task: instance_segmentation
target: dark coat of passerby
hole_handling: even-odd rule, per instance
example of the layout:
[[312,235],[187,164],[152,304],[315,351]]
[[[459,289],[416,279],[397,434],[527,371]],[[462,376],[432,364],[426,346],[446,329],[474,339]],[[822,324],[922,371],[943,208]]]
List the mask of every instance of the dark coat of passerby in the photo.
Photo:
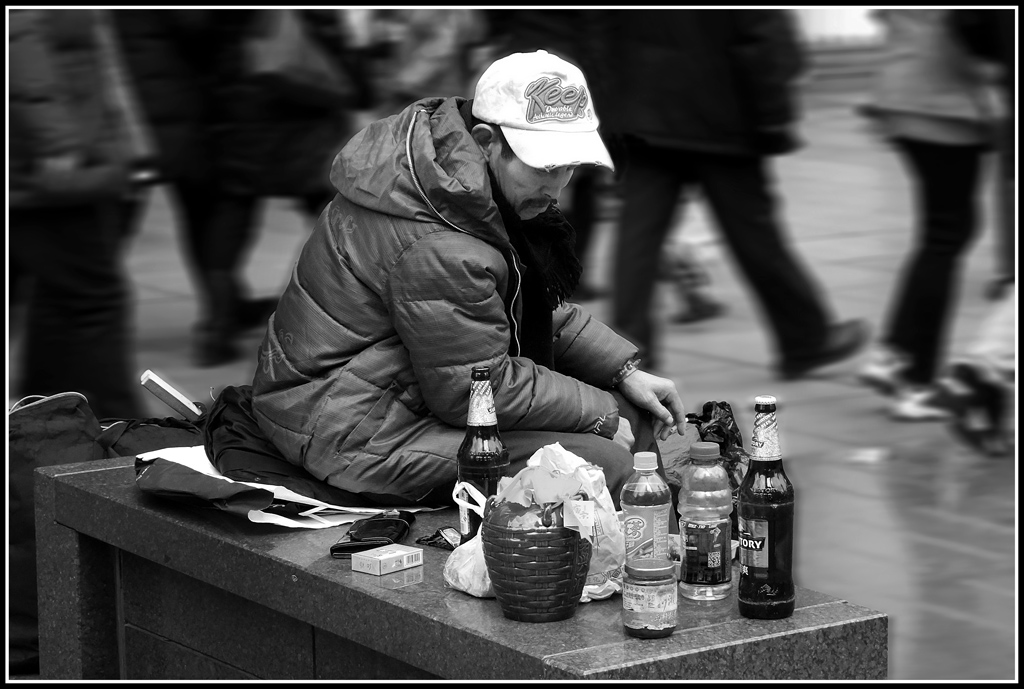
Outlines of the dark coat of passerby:
[[[170,184],[181,227],[185,253],[199,295],[200,313],[194,336],[193,361],[200,366],[216,366],[242,357],[235,340],[244,328],[263,325],[276,304],[276,298],[250,299],[241,276],[245,257],[254,239],[260,201],[267,197],[295,198],[305,214],[317,216],[335,193],[329,182],[330,161],[351,133],[348,108],[310,105],[280,97],[247,72],[246,47],[250,40],[268,29],[269,11],[188,9],[180,10],[118,10],[114,12],[131,69],[139,87],[142,104],[161,144],[163,177]],[[369,97],[368,86],[356,54],[347,51],[337,10],[286,10],[295,12],[309,36],[352,78],[353,107]]]
[[12,367],[19,395],[47,395],[75,390],[84,394],[98,417],[135,418],[144,415],[134,365],[130,284],[124,269],[124,242],[136,214],[136,188],[132,180],[134,164],[149,154],[139,148],[131,130],[139,125],[124,105],[125,84],[120,71],[120,58],[109,39],[109,22],[103,10],[65,10],[20,9],[9,12],[9,236],[11,261],[27,274],[30,284],[21,357]]
[[886,48],[879,66],[866,111],[876,118],[881,132],[903,162],[909,178],[916,219],[915,238],[895,284],[882,337],[858,375],[864,382],[894,396],[890,412],[898,420],[938,420],[948,418],[948,411],[935,403],[934,381],[955,309],[961,261],[979,228],[977,201],[984,154],[991,148],[988,105],[995,75],[990,65],[970,54],[949,28],[947,9],[877,10],[874,16],[885,26]]
[[471,369],[479,365],[490,366],[496,415],[511,461],[508,475],[514,475],[538,448],[556,442],[602,468],[613,499],[632,470],[632,450],[656,449],[656,439],[683,429],[683,407],[673,381],[635,369],[635,347],[567,299],[580,273],[556,200],[577,165],[612,163],[597,131],[598,121],[583,74],[576,67],[545,51],[497,59],[480,77],[473,98],[424,98],[358,132],[335,159],[332,178],[339,192],[314,227],[267,329],[253,381],[252,409],[262,431],[289,460],[330,484],[387,505],[450,500],[457,471],[454,458],[465,431]]
[[806,63],[792,17],[786,10],[678,10],[604,11],[604,34],[609,48],[600,53],[609,105],[603,114],[622,182],[623,205],[616,238],[612,325],[638,345],[648,365],[657,366],[655,327],[651,310],[659,256],[682,190],[699,186],[738,265],[749,282],[776,340],[778,374],[789,379],[852,356],[870,336],[863,320],[833,323],[821,289],[789,245],[781,222],[769,157],[792,152],[799,146],[796,82]]

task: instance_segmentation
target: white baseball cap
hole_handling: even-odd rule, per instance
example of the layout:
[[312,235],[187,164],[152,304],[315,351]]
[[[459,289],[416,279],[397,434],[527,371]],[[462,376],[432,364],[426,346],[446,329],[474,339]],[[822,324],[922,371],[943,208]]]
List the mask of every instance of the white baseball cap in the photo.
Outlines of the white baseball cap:
[[612,160],[598,132],[599,121],[595,112],[591,93],[581,70],[569,62],[543,50],[528,53],[516,53],[497,60],[488,67],[478,80],[472,110],[473,115],[479,119],[499,126],[516,156],[527,165],[537,168],[550,168],[568,165],[595,164],[614,170]]

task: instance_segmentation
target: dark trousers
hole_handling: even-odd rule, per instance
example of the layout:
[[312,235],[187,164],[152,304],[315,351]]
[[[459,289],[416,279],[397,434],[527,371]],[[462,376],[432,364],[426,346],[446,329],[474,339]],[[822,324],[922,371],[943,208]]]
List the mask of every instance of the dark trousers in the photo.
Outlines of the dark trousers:
[[977,229],[977,196],[983,149],[978,146],[955,146],[897,138],[894,142],[912,182],[917,227],[914,245],[904,264],[890,310],[883,342],[910,355],[912,364],[904,374],[909,382],[921,385],[930,383],[934,376],[956,297],[961,260]]
[[124,243],[127,225],[135,220],[136,203],[110,201],[83,206],[10,209],[10,254],[29,278],[23,348],[17,376],[19,396],[78,391],[85,395],[98,418],[142,418],[146,415],[141,401],[132,340],[130,285],[124,269]]
[[[226,335],[234,331],[239,306],[247,297],[241,276],[245,258],[255,239],[261,199],[257,196],[228,194],[198,184],[178,183],[171,189],[178,212],[186,260],[200,296],[200,328],[216,330]],[[333,197],[333,193],[323,192],[298,199],[301,209],[315,219]]]
[[596,210],[597,173],[595,168],[591,166],[584,166],[576,169],[570,182],[572,203],[570,212],[566,214],[568,220],[574,229],[576,235],[575,248],[575,255],[582,265],[586,266],[586,258],[591,242],[595,222]]
[[747,279],[766,316],[782,359],[796,359],[816,352],[824,343],[830,320],[817,285],[791,249],[777,216],[777,202],[764,158],[720,155],[655,148],[634,139],[627,139],[628,166],[623,181],[623,206],[618,226],[616,258],[614,268],[613,327],[638,346],[647,366],[655,366],[652,303],[660,256],[682,189],[699,186],[739,267]]

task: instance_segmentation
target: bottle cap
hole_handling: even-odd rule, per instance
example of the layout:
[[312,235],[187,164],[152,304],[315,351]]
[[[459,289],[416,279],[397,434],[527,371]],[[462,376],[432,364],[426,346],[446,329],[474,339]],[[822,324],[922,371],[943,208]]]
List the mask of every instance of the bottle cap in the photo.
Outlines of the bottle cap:
[[717,442],[703,441],[699,441],[691,444],[689,450],[689,454],[690,458],[716,458],[720,457],[720,447]]
[[625,564],[625,570],[627,574],[636,578],[645,579],[656,579],[675,574],[675,564],[672,560],[664,559],[651,559],[641,559],[632,561]]
[[777,405],[776,397],[771,395],[757,395],[754,401],[755,405]]
[[657,460],[657,455],[653,452],[642,451],[634,454],[634,469],[639,470],[656,469],[658,465]]

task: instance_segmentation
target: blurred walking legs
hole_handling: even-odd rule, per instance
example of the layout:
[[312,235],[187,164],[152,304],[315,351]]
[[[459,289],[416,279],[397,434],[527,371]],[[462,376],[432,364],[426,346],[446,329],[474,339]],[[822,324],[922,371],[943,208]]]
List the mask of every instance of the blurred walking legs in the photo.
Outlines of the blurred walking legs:
[[83,392],[98,418],[141,418],[144,414],[133,364],[130,287],[123,267],[123,244],[127,226],[134,221],[137,203],[111,201],[79,206],[10,209],[11,253],[31,276],[19,381],[19,395],[48,395],[70,391]]
[[918,210],[917,247],[909,257],[897,299],[892,309],[882,343],[912,356],[909,366],[903,373],[907,382],[914,385],[928,385],[934,376],[941,346],[950,320],[950,311],[955,304],[961,258],[976,230],[976,203],[982,148],[975,146],[952,146],[899,138],[895,143],[916,188],[914,193]]
[[887,394],[896,394],[890,411],[896,419],[921,421],[946,419],[949,413],[948,407],[935,398],[934,381],[956,304],[962,258],[977,231],[977,195],[984,149],[977,145],[950,145],[897,137],[893,142],[912,182],[917,222],[915,247],[907,258],[879,345],[859,373],[860,380]]
[[771,189],[772,182],[763,158],[752,156],[726,156],[658,149],[628,137],[629,171],[624,180],[624,202],[620,218],[614,276],[613,324],[637,345],[650,366],[654,342],[650,308],[661,250],[669,231],[681,187],[694,184],[699,185],[735,258],[761,304],[774,335],[782,372],[813,367],[851,355],[867,336],[861,323],[853,327],[832,327],[817,286],[788,246],[776,217],[777,201]]

